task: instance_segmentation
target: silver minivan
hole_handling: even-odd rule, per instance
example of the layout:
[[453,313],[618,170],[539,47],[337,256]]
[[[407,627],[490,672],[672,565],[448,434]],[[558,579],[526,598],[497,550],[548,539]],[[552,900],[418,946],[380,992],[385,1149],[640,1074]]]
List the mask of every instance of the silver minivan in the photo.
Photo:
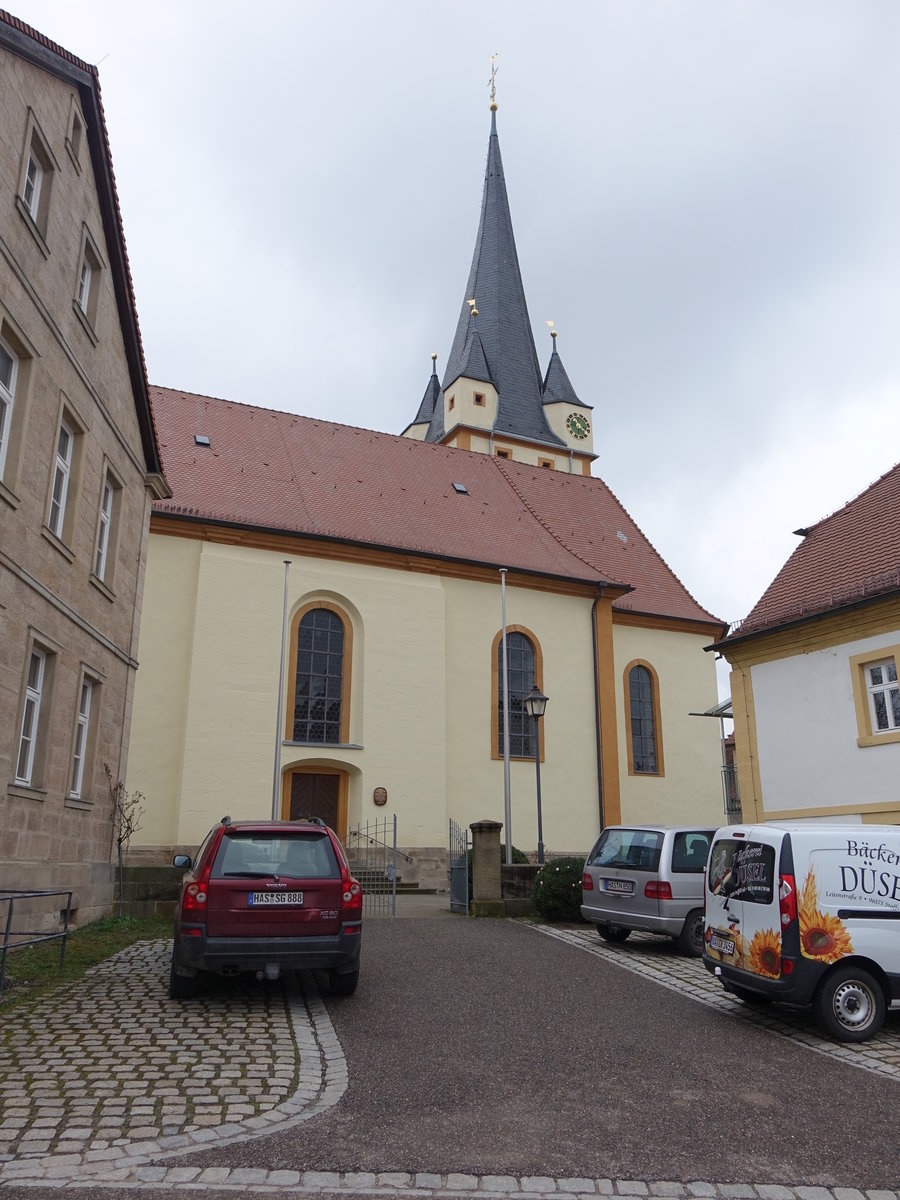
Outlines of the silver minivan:
[[621,826],[607,826],[586,858],[582,880],[582,917],[595,924],[600,935],[608,942],[624,942],[632,931],[638,930],[671,936],[683,953],[699,957],[703,948],[703,921],[704,873],[715,828],[692,826]]

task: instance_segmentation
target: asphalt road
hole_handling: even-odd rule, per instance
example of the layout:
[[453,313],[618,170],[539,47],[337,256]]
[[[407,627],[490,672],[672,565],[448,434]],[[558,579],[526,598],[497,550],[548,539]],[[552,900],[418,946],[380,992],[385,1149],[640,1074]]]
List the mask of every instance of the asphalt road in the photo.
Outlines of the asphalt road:
[[900,1175],[897,1129],[898,1083],[809,1051],[795,1041],[741,1022],[516,922],[460,919],[370,921],[364,931],[361,983],[353,998],[327,997],[328,1010],[347,1059],[349,1089],[334,1109],[285,1133],[179,1159],[179,1163],[315,1170],[460,1172],[669,1180],[897,1188]]

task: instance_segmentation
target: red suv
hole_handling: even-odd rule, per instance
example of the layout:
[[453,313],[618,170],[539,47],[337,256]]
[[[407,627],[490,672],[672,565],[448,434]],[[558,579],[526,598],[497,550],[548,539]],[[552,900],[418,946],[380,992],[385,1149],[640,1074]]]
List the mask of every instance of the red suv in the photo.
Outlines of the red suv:
[[351,995],[358,983],[363,901],[361,885],[352,877],[342,844],[332,830],[319,821],[232,821],[227,816],[208,835],[193,861],[188,855],[175,855],[173,866],[187,868],[176,912],[169,993],[173,999],[186,999],[194,996],[205,971],[229,977],[250,970],[262,979],[275,980],[287,969],[327,969],[332,992]]

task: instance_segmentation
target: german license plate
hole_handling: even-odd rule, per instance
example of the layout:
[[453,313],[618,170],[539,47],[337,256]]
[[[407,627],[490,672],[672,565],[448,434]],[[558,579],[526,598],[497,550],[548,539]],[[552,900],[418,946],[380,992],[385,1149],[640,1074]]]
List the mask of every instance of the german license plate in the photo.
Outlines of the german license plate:
[[725,937],[715,931],[711,931],[709,943],[710,947],[720,953],[730,956],[734,955],[735,943],[734,939]]
[[253,907],[295,906],[303,904],[303,892],[295,891],[274,891],[272,892],[254,892],[248,894],[248,906]]
[[604,887],[607,892],[612,892],[622,894],[633,894],[634,889],[634,885],[633,881],[627,880],[604,879]]

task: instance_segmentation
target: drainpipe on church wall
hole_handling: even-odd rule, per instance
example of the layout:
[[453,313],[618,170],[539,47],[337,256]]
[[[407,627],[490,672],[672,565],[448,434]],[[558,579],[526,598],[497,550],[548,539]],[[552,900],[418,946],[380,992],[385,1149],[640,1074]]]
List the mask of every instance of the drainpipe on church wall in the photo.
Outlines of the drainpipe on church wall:
[[601,597],[597,596],[592,604],[591,618],[593,657],[595,713],[595,728],[599,817],[601,831],[605,826],[603,776],[600,702],[599,687],[599,652],[597,632],[597,608]]

